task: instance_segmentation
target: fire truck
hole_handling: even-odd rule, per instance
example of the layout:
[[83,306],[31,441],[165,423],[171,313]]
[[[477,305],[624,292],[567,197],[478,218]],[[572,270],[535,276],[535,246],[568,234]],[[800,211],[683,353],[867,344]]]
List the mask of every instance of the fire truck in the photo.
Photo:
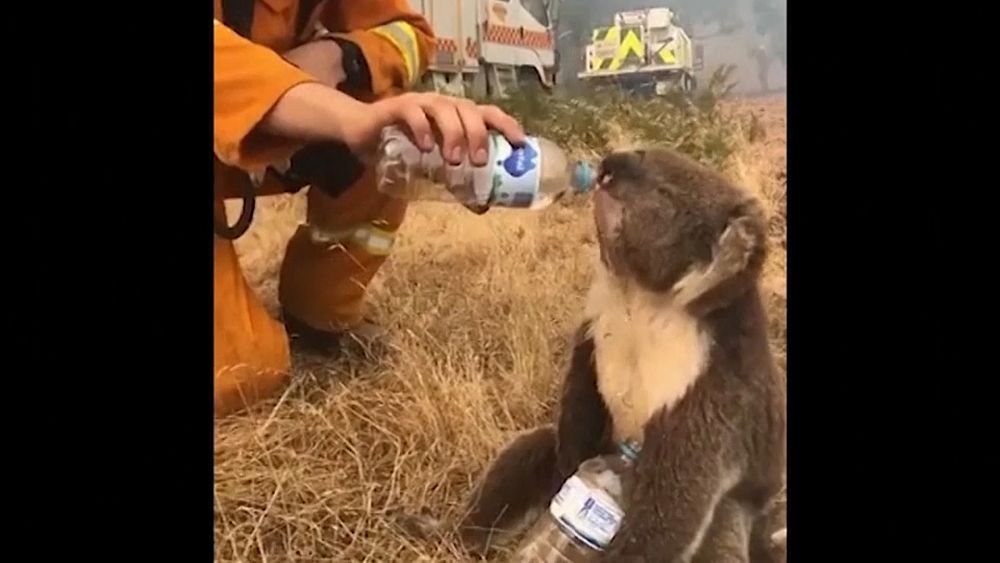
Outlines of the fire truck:
[[437,91],[459,96],[490,97],[505,97],[514,88],[527,82],[550,88],[554,85],[558,62],[555,33],[558,15],[558,0],[410,0],[411,6],[426,18],[434,30],[437,38],[436,50],[424,79]]
[[586,47],[584,70],[577,75],[582,80],[594,83],[614,83],[627,88],[639,90],[653,88],[657,94],[665,94],[672,86],[679,86],[682,91],[691,92],[695,87],[694,73],[703,67],[703,46],[694,43],[686,31],[676,23],[674,13],[668,8],[653,8],[643,10],[616,12],[611,26],[593,29],[591,43]]

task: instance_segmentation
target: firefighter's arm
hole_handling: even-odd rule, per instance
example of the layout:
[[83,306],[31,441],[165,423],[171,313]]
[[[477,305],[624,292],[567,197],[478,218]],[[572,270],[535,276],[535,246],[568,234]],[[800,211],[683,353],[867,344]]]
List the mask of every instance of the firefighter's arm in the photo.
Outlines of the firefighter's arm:
[[428,22],[408,6],[407,0],[369,0],[365,2],[326,2],[320,15],[320,23],[335,36],[340,37],[358,46],[367,64],[371,82],[369,91],[375,99],[409,89],[417,83],[427,68],[434,46],[434,34]]
[[255,169],[286,158],[302,145],[301,141],[269,131],[264,127],[258,127],[279,101],[288,91],[299,85],[316,81],[312,77],[285,61],[274,51],[246,40],[215,19],[214,26],[214,138],[216,155],[223,163],[245,169]]

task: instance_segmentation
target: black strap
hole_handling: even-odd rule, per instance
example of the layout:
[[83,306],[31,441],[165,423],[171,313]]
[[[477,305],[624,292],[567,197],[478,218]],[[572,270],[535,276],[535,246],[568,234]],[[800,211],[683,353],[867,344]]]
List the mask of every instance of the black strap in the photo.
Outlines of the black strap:
[[306,25],[308,24],[310,17],[315,9],[323,0],[299,0],[299,8],[296,25],[296,37],[301,36]]
[[306,185],[310,185],[332,197],[338,197],[358,180],[365,171],[365,166],[344,143],[335,141],[327,141],[308,144],[292,156],[289,170],[282,177],[290,191],[296,191]]
[[239,217],[234,225],[229,226],[224,216],[222,223],[217,219],[215,220],[214,229],[216,235],[227,240],[235,240],[242,236],[249,228],[252,222],[255,210],[256,190],[250,178],[247,174],[240,174],[241,187],[242,207]]
[[[255,189],[248,175],[244,173],[240,174],[242,206],[240,216],[234,225],[230,226],[225,222],[216,221],[214,227],[216,235],[227,240],[235,240],[247,231],[252,221],[255,208]],[[255,5],[255,0],[222,0],[223,23],[245,39],[250,39]]]
[[250,38],[254,14],[255,0],[222,0],[223,20],[224,24],[246,39]]
[[[247,174],[241,174],[242,207],[240,215],[236,223],[230,227],[226,222],[220,223],[216,221],[214,228],[216,235],[228,240],[235,240],[244,234],[249,228],[254,215],[256,191],[252,182]],[[249,40],[251,37],[255,0],[222,0],[223,23],[232,29],[241,36]],[[296,34],[300,36],[317,5],[324,0],[300,0],[299,7],[299,12],[296,25]]]

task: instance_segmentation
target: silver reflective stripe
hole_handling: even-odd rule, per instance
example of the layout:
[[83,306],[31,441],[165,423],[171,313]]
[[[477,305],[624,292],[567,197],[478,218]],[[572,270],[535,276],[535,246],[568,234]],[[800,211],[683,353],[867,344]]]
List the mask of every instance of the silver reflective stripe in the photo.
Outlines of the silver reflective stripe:
[[280,174],[286,174],[291,167],[291,159],[289,158],[281,162],[270,165],[274,170]]
[[[266,179],[267,168],[259,169],[248,172],[248,175],[253,183],[254,186],[258,188],[262,186]],[[291,159],[287,159],[284,161],[273,164],[268,167],[280,174],[285,174],[291,167]]]
[[260,170],[248,172],[248,175],[252,183],[255,188],[259,188],[263,185],[266,175],[266,169],[264,170]]
[[308,224],[311,239],[316,243],[327,244],[335,246],[350,241],[360,246],[368,253],[374,256],[386,256],[390,254],[396,236],[394,232],[378,228],[369,223],[363,223],[352,228],[339,231],[327,231]]
[[331,32],[320,22],[318,20],[314,26],[312,39],[317,40],[325,37],[331,35]]
[[402,21],[397,21],[374,28],[371,31],[389,40],[400,52],[404,60],[409,84],[415,83],[419,77],[419,49],[415,31],[410,24]]

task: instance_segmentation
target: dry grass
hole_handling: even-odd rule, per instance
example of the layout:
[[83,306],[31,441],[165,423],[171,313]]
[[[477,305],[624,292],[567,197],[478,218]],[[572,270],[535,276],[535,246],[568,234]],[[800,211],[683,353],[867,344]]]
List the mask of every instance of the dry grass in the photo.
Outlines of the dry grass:
[[[351,356],[332,363],[300,360],[290,388],[279,398],[216,423],[215,456],[216,559],[220,561],[463,561],[450,545],[429,545],[412,541],[393,527],[391,512],[429,507],[444,518],[453,516],[484,465],[514,433],[544,421],[550,414],[568,350],[568,336],[580,316],[595,250],[588,202],[576,201],[538,213],[496,210],[480,218],[448,204],[414,204],[393,253],[369,291],[376,318],[389,330],[389,353],[372,363]],[[771,310],[775,351],[784,365],[784,223],[783,148],[777,160],[773,153],[776,134],[783,144],[783,114],[778,125],[771,124],[764,143],[735,142],[723,165],[734,178],[762,196],[773,212],[772,251],[764,287]],[[263,202],[252,232],[237,243],[250,280],[268,305],[275,306],[275,280],[283,246],[302,215],[301,196]],[[783,113],[783,103],[767,109]]]

